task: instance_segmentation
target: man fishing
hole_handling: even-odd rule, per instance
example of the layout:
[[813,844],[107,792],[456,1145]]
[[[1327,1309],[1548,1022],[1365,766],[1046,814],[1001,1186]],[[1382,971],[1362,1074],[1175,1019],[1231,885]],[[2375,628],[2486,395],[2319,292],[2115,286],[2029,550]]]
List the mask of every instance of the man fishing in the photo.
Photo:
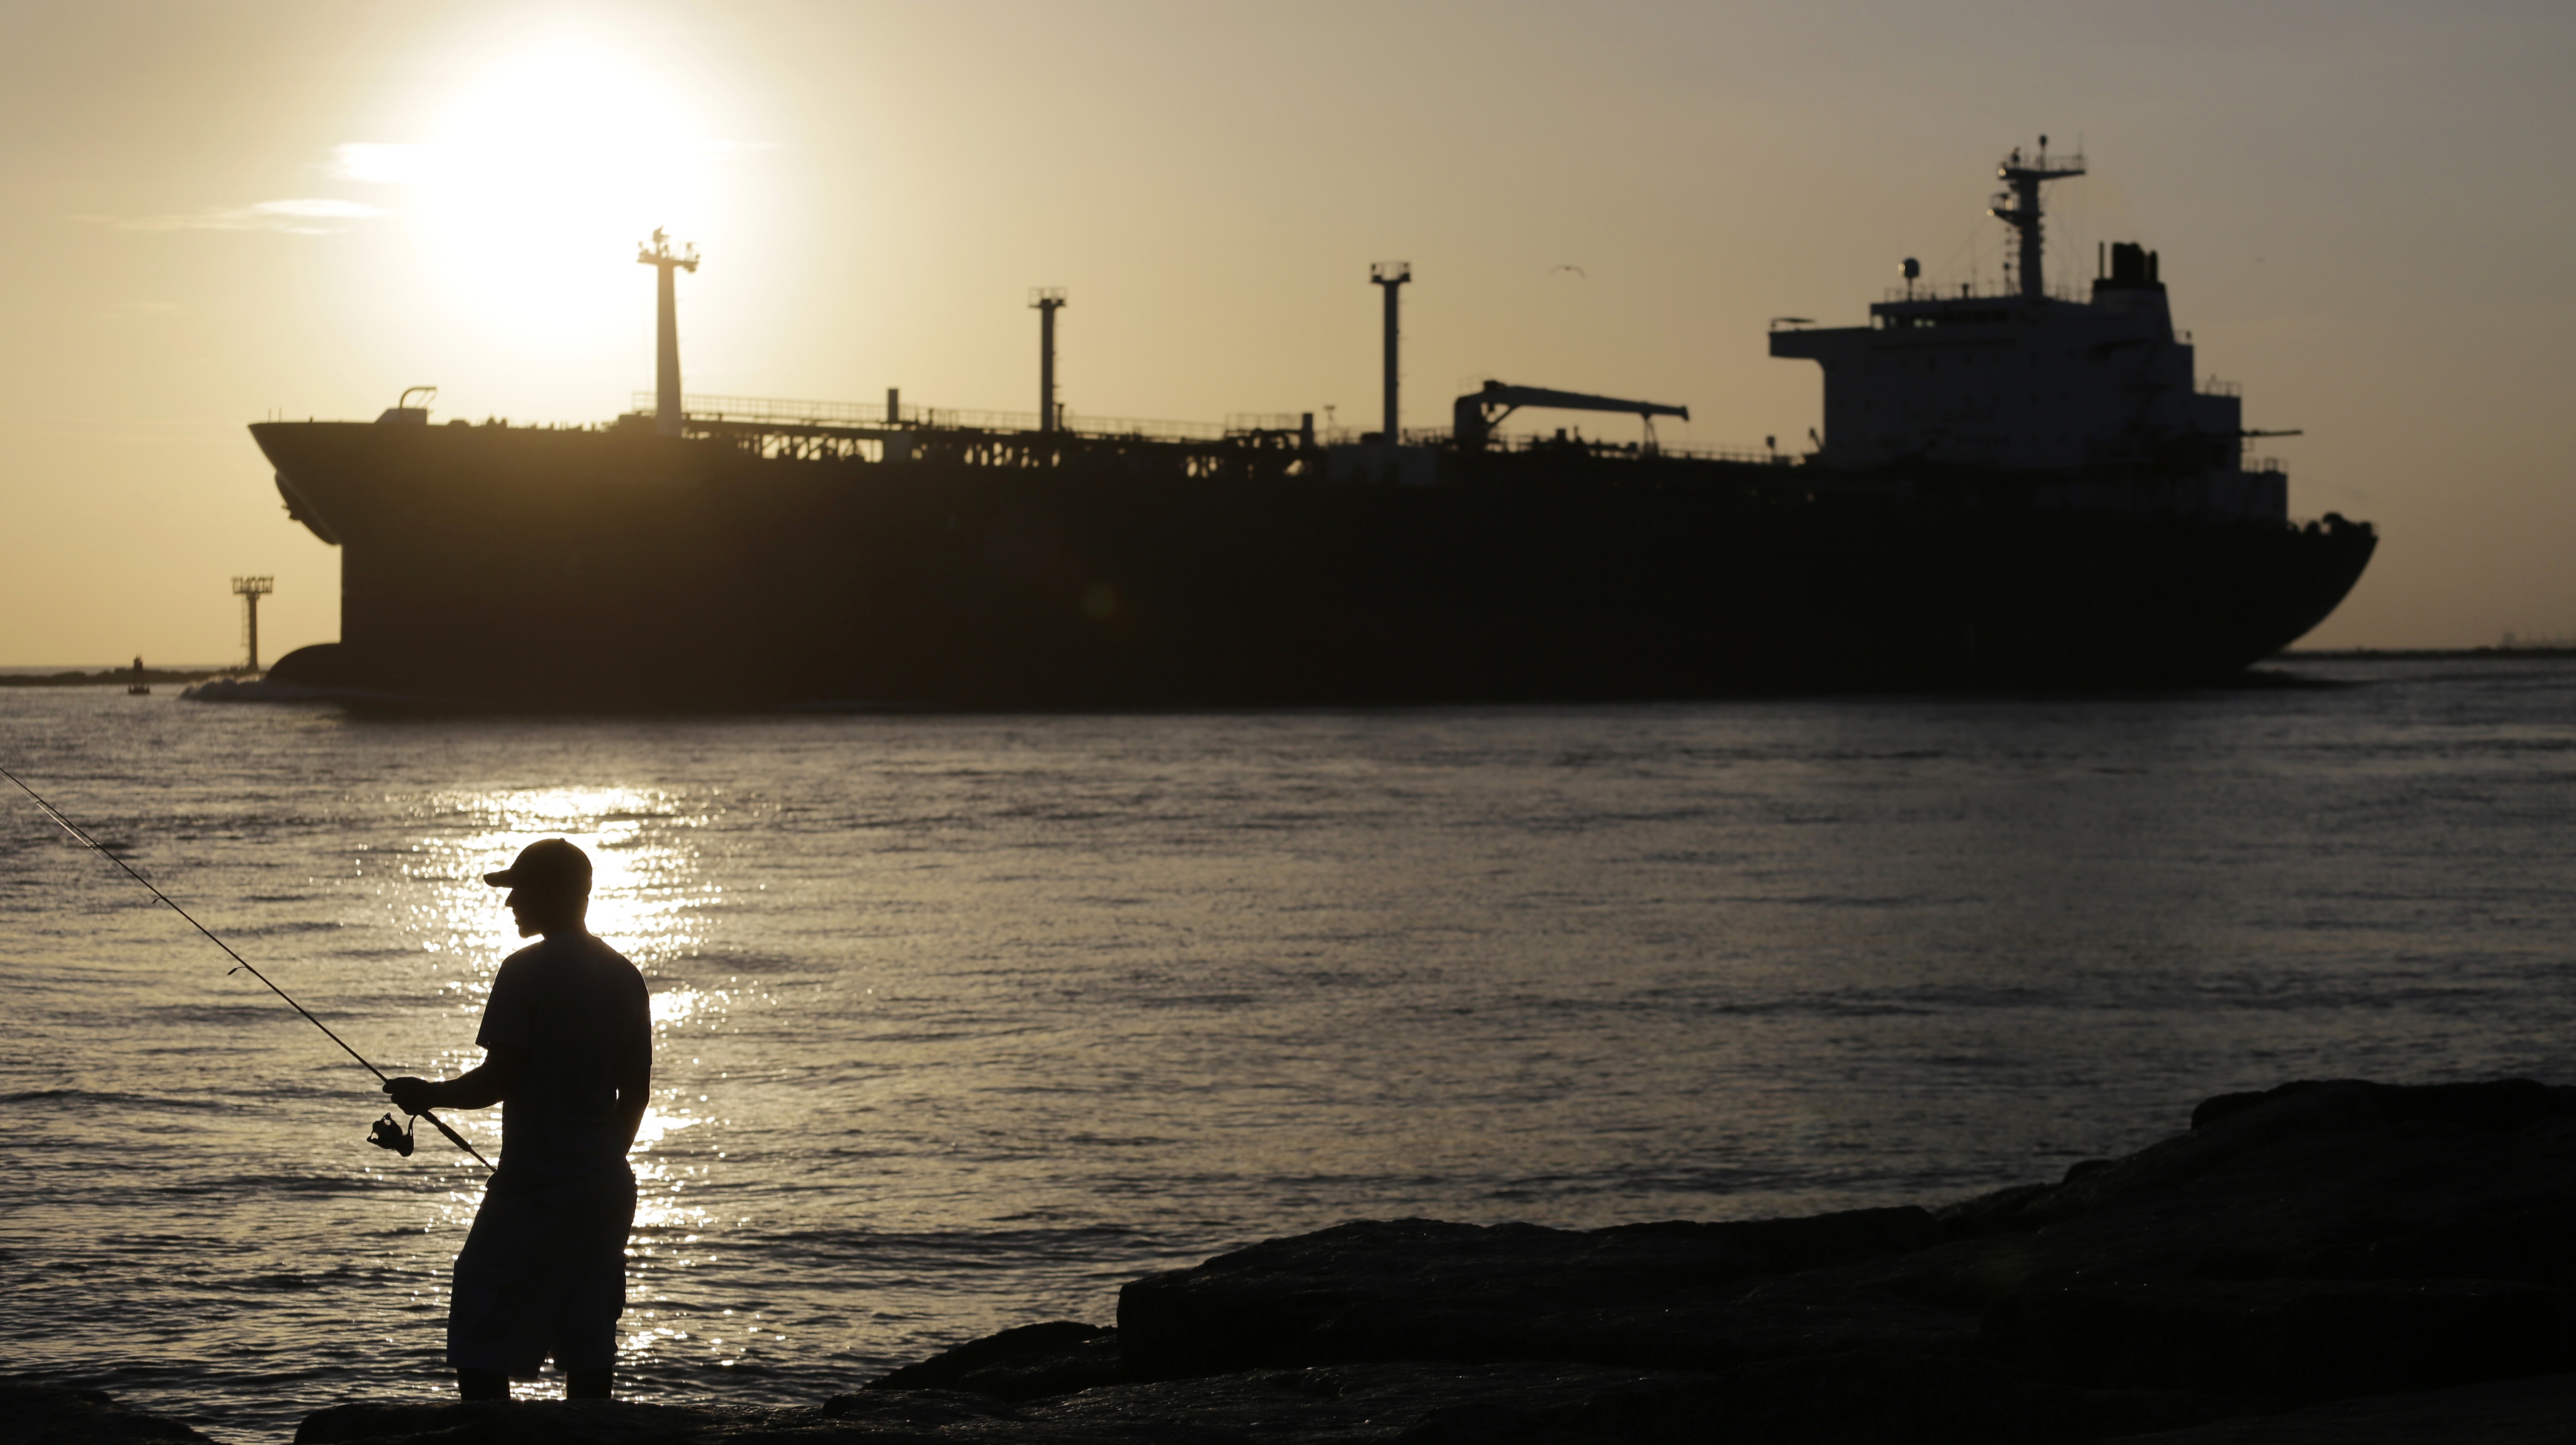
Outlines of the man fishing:
[[529,843],[508,869],[485,875],[485,883],[504,888],[521,937],[543,937],[505,960],[494,981],[476,1041],[486,1052],[481,1065],[453,1079],[391,1078],[383,1090],[406,1113],[503,1105],[501,1158],[453,1272],[447,1355],[463,1399],[508,1399],[511,1377],[533,1377],[549,1355],[566,1376],[568,1398],[606,1398],[612,1393],[617,1321],[624,1309],[624,1251],[636,1204],[636,1183],[627,1159],[646,1107],[651,1074],[650,1018],[646,984],[637,969],[585,926],[593,871],[584,852],[564,838]]

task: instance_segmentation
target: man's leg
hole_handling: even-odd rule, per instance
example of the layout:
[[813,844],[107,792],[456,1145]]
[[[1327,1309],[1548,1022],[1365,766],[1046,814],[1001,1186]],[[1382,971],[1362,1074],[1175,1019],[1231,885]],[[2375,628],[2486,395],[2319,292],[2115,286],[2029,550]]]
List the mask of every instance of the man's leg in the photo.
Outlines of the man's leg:
[[506,1400],[510,1398],[509,1378],[504,1372],[464,1368],[458,1368],[456,1374],[460,1398],[468,1401],[487,1400]]
[[636,1186],[631,1173],[622,1167],[613,1176],[592,1180],[564,1193],[566,1243],[560,1250],[562,1302],[556,1315],[558,1331],[551,1352],[565,1375],[567,1400],[606,1400],[612,1397],[617,1342],[616,1323],[623,1312],[625,1251],[636,1203]]

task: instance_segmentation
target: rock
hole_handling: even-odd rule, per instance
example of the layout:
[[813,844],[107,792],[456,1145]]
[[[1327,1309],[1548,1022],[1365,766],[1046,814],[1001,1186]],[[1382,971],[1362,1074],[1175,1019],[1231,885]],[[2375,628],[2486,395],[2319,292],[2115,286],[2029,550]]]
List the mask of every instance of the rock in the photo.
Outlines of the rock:
[[1258,1368],[1399,1359],[1466,1361],[1556,1360],[1670,1369],[1714,1369],[1782,1353],[1862,1350],[1965,1351],[1974,1324],[1886,1292],[1855,1297],[1795,1288],[1764,1297],[1745,1286],[1766,1277],[1917,1248],[1942,1238],[1930,1214],[1909,1208],[1735,1224],[1668,1223],[1579,1232],[1525,1225],[1475,1226],[1424,1220],[1363,1221],[1236,1251],[1191,1269],[1147,1276],[1120,1291],[1119,1336],[1127,1370],[1141,1380]]
[[2033,1384],[1979,1361],[1942,1357],[1847,1354],[1766,1361],[1711,1376],[1647,1378],[1589,1392],[1579,1400],[1510,1409],[1490,1400],[1434,1410],[1398,1438],[1410,1443],[1478,1441],[1688,1442],[1722,1439],[1730,1445],[2046,1445],[2093,1440],[2114,1431],[2206,1420],[2228,1412],[2223,1400],[2168,1394],[2094,1392]]
[[1057,1321],[1013,1328],[953,1348],[941,1354],[868,1382],[863,1388],[871,1390],[953,1389],[971,1391],[1012,1402],[1071,1393],[1095,1386],[1122,1383],[1126,1379],[1116,1330],[1068,1321]]
[[836,1396],[824,1406],[778,1408],[668,1405],[622,1401],[407,1402],[337,1406],[307,1416],[295,1435],[296,1445],[683,1445],[762,1445],[790,1441],[911,1442],[1009,1441],[1014,1445],[1052,1445],[1101,1438],[1084,1428],[1052,1429],[987,1396],[956,1391],[920,1390]]
[[[2203,1197],[2219,1202],[2229,1180],[2258,1176],[2290,1186],[2304,1208],[2339,1192],[2347,1207],[2395,1202],[2481,1202],[2495,1195],[2564,1200],[2576,1191],[2576,1179],[2564,1163],[2521,1177],[2497,1163],[2546,1161],[2549,1141],[2576,1137],[2576,1091],[2523,1080],[2404,1087],[2344,1080],[2288,1084],[2260,1094],[2217,1095],[2194,1110],[2192,1132],[2085,1171],[2055,1186],[2025,1186],[1939,1210],[1940,1220],[1954,1234],[2036,1230],[2211,1181]],[[2450,1166],[2469,1165],[2466,1176],[2451,1177]]]
[[1399,1440],[1437,1418],[1472,1421],[1480,1434],[1432,1437],[1506,1441],[1568,1413],[1580,1414],[1592,1400],[1625,1391],[1686,1389],[1696,1383],[1688,1377],[1581,1365],[1451,1365],[1382,1363],[1238,1372],[1218,1376],[1100,1388],[1022,1408],[1047,1428],[1096,1430],[1100,1439],[1202,1442],[1257,1441],[1262,1445]]
[[2197,1391],[2304,1402],[2370,1393],[2422,1389],[2544,1373],[2560,1366],[2556,1298],[2534,1285],[2480,1281],[2336,1282],[2273,1280],[2242,1282],[2185,1281],[2024,1291],[1986,1313],[1981,1341],[1988,1353],[2039,1379],[2100,1387]]
[[210,1438],[178,1420],[125,1407],[101,1391],[18,1381],[0,1381],[0,1440],[12,1445],[90,1445],[94,1442],[203,1442],[212,1445]]
[[1141,1380],[1366,1361],[1568,1361],[1713,1375],[1824,1358],[1946,1360],[2023,1383],[2087,1391],[2097,1433],[2157,1427],[2094,1397],[2123,1391],[2252,1409],[2372,1391],[2419,1389],[2561,1369],[2571,1359],[2556,1303],[2576,1281],[2576,1245],[2562,1223],[2576,1207],[2576,1091],[2511,1080],[2487,1084],[2408,1087],[2333,1080],[2211,1100],[2195,1112],[2195,1129],[2122,1159],[2081,1163],[2056,1184],[2023,1186],[1928,1214],[1899,1210],[1731,1225],[1660,1224],[1581,1232],[1408,1221],[1364,1222],[1263,1244],[1132,1284],[1121,1294],[1119,1335],[1130,1373]]
[[442,1445],[618,1445],[697,1438],[713,1428],[765,1422],[764,1413],[615,1401],[521,1401],[353,1403],[327,1408],[304,1417],[294,1437],[295,1445],[390,1445],[394,1442],[435,1441]]
[[2382,1121],[2395,1118],[2438,1119],[2474,1128],[2510,1130],[2547,1118],[2563,1117],[2576,1110],[2576,1090],[2546,1086],[2525,1078],[2422,1086],[2392,1086],[2360,1081],[2296,1081],[2265,1091],[2214,1096],[2195,1107],[2190,1122],[2194,1131],[2267,1103],[2310,1094],[2327,1110],[2348,1116],[2368,1112]]
[[1714,1375],[1565,1364],[1467,1365],[1376,1363],[1259,1371],[1104,1388],[1022,1408],[1040,1428],[1095,1425],[1122,1439],[1179,1427],[1179,1440],[1343,1441],[1390,1440],[1415,1445],[1619,1445],[1723,1439],[1734,1445],[2041,1445],[2090,1440],[2114,1427],[2150,1429],[2227,1414],[2228,1401],[2171,1395],[2118,1394],[2032,1384],[1979,1361],[1947,1357],[1837,1355],[1765,1362]]
[[2021,1289],[2190,1279],[2483,1280],[2563,1287],[2576,1282],[2576,1240],[2558,1223],[2576,1203],[2576,1092],[2521,1082],[2416,1089],[2343,1081],[2217,1099],[2199,1109],[2200,1127],[2057,1185],[2024,1186],[1935,1211],[1954,1242],[1833,1276],[1854,1287],[1885,1288],[1924,1301],[1980,1310]]
[[2570,1438],[2569,1420],[2576,1417],[2576,1375],[2556,1375],[2428,1392],[2378,1396],[2269,1415],[2237,1418],[2189,1429],[2122,1437],[2122,1445],[2464,1445],[2561,1445]]
[[[1028,1425],[1030,1418],[1005,1403],[983,1394],[939,1388],[835,1395],[818,1412],[843,1435],[860,1431],[859,1438],[1040,1440],[1060,1438],[1042,1431],[999,1428]],[[773,1421],[773,1427],[795,1422]],[[767,1439],[771,1436],[756,1435],[745,1438]]]

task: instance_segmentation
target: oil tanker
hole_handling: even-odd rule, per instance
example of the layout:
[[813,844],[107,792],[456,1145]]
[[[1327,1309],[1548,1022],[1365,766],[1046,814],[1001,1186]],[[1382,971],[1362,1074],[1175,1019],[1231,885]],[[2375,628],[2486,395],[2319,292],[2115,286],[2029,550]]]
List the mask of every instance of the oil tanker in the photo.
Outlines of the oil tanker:
[[[2353,587],[2377,544],[2372,527],[2335,516],[2293,523],[2279,464],[2252,458],[2236,390],[2197,379],[2193,347],[2175,334],[2156,254],[2129,243],[2103,248],[2088,286],[2052,289],[2043,271],[2042,186],[2085,172],[2044,142],[2004,158],[1993,214],[2018,235],[2003,285],[1929,289],[1916,267],[1854,327],[1775,319],[1770,354],[1822,367],[1823,425],[1806,451],[1660,447],[1652,423],[1685,408],[1495,381],[1455,401],[1448,428],[1398,428],[1395,318],[1409,266],[1374,267],[1387,312],[1386,423],[1375,432],[1318,431],[1310,413],[1187,427],[1068,416],[1054,395],[1052,331],[1062,292],[1033,292],[1043,338],[1039,411],[1025,415],[688,396],[680,389],[673,276],[698,264],[657,233],[638,258],[659,270],[659,388],[612,422],[578,428],[433,423],[412,392],[374,421],[254,424],[291,517],[343,552],[341,641],[291,653],[268,674],[271,689],[469,707],[617,710],[790,707],[1016,709],[1395,704],[1709,697],[1778,691],[2190,686],[2224,680],[2318,625]],[[1501,429],[1513,414],[1549,408],[1639,417],[1637,441]]]

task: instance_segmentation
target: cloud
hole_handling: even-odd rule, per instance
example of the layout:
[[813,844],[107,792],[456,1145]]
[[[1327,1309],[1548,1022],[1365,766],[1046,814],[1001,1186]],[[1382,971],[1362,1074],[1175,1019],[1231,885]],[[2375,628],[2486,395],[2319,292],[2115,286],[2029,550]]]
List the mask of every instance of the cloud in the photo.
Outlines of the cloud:
[[378,143],[344,143],[334,147],[331,158],[322,169],[331,178],[374,184],[406,184],[428,179],[440,160],[434,147],[416,144]]
[[372,219],[390,214],[383,209],[357,202],[330,198],[299,198],[259,202],[245,207],[212,207],[198,212],[136,217],[89,216],[81,218],[127,230],[165,231],[170,230],[268,231],[290,234],[332,234],[347,230],[347,226],[326,223]]

